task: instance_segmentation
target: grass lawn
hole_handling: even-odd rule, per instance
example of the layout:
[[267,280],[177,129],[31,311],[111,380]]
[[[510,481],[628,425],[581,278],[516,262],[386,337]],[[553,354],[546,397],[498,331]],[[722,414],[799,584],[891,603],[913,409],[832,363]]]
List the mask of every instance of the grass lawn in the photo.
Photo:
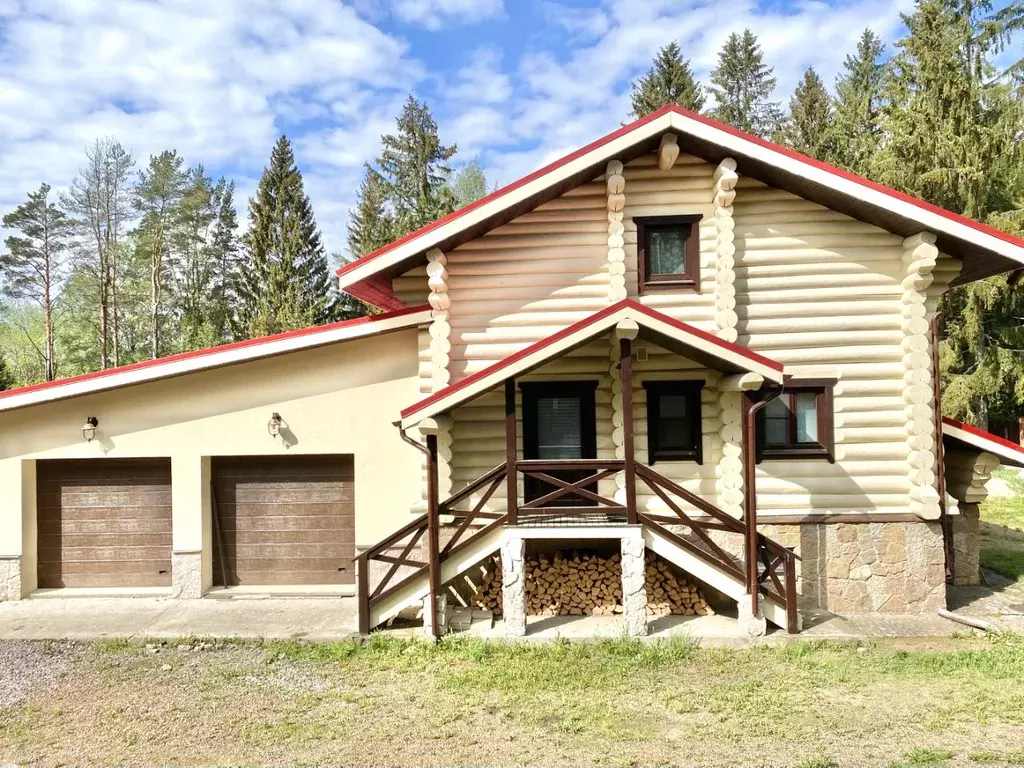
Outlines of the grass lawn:
[[981,505],[981,562],[982,566],[1024,583],[1024,482],[1016,471],[996,470],[996,476],[1004,478],[1016,492],[1017,496],[991,498]]
[[152,647],[122,642],[27,649],[38,656],[60,655],[61,673],[28,694],[28,699],[0,711],[0,763],[87,764],[287,764],[632,766],[636,765],[761,766],[941,766],[1024,765],[1024,638],[961,638],[879,643],[867,648],[797,644],[783,648],[728,651],[699,649],[684,641],[651,646],[623,640],[586,644],[510,645],[452,638],[437,645],[377,637],[366,644],[232,643],[199,648],[194,639]]

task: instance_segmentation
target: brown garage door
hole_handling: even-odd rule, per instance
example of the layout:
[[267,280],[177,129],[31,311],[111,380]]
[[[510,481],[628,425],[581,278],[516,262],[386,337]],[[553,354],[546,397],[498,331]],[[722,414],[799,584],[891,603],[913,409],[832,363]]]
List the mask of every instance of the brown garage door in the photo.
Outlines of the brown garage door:
[[38,461],[37,470],[38,581],[40,588],[67,587],[132,587],[169,586],[171,582],[171,472],[169,459],[119,460],[92,459],[88,460]]
[[354,504],[353,461],[351,456],[293,456],[289,457],[235,457],[215,458],[213,464],[214,503],[216,514],[214,529],[214,583],[222,585],[271,585],[350,584],[354,582]]

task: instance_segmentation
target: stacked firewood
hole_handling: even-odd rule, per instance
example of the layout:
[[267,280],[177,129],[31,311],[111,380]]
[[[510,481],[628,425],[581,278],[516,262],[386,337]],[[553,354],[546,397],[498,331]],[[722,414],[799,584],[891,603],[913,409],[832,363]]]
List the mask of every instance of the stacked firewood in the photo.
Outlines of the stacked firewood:
[[[557,552],[553,555],[528,556],[526,563],[527,614],[537,616],[572,615],[610,615],[623,613],[620,557],[617,553],[605,558],[599,555]],[[677,577],[665,562],[648,551],[645,582],[648,601],[647,614],[653,616],[677,615],[681,616],[708,615],[714,613],[695,585],[681,577]],[[472,605],[500,616],[502,608],[502,581],[500,563],[495,562],[477,592]]]

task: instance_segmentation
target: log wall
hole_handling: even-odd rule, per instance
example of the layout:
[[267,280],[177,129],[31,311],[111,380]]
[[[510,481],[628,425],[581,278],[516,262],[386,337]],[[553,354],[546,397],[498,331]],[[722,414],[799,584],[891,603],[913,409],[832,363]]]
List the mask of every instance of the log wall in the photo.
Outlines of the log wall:
[[[928,322],[938,298],[958,272],[959,263],[937,252],[928,237],[908,240],[746,177],[730,158],[715,166],[685,154],[659,168],[659,153],[653,152],[623,165],[613,160],[599,177],[446,254],[450,382],[455,382],[607,306],[625,295],[702,329],[773,358],[800,376],[838,378],[835,394],[836,461],[765,460],[758,467],[758,505],[761,516],[899,514],[936,515],[934,414],[923,394],[931,375]],[[740,514],[742,497],[738,435],[738,393],[718,391],[719,374],[639,340],[648,357],[635,363],[635,430],[639,461],[648,461],[644,379],[703,378],[703,464],[664,461],[655,469],[734,514]],[[700,229],[701,289],[639,294],[635,217],[703,213]],[[621,449],[617,346],[611,338],[598,340],[531,374],[531,378],[598,380],[598,458],[614,458]],[[453,411],[451,487],[455,490],[504,460],[503,393],[495,391]],[[399,296],[424,296],[426,273],[422,269],[394,281]],[[640,483],[638,501],[643,508],[658,509],[661,502]],[[421,345],[421,381],[433,380],[426,340]],[[492,506],[505,505],[497,493]]]

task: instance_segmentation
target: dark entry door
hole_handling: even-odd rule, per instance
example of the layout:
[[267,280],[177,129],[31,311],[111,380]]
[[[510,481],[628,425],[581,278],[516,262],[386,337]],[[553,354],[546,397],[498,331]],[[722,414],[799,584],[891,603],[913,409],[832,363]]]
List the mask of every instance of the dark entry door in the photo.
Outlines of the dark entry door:
[[[596,382],[529,382],[520,385],[523,395],[523,422],[524,458],[550,461],[588,459],[596,459],[596,415],[595,398]],[[556,490],[556,486],[535,478],[525,477],[525,501],[532,501]],[[550,506],[591,506],[594,502],[570,493],[555,499]],[[562,480],[575,482],[594,472],[587,470],[558,470],[545,473]],[[587,490],[596,492],[596,487],[587,486]]]

